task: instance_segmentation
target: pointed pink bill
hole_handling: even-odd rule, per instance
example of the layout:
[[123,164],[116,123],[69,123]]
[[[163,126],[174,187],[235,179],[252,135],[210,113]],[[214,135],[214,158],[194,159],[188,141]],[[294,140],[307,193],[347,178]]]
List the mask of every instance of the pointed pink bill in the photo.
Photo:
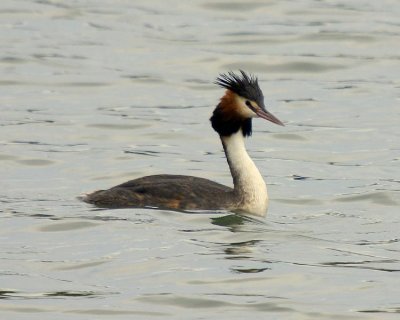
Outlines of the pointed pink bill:
[[264,109],[258,108],[256,111],[257,116],[264,119],[272,122],[279,125],[284,126],[284,124],[277,118],[272,114],[266,110]]

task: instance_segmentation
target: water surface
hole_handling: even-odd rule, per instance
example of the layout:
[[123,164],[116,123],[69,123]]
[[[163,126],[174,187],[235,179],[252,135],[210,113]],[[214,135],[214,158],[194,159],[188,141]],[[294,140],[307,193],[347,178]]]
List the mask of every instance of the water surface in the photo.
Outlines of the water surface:
[[[0,4],[2,49],[0,56],[0,143],[1,259],[0,314],[3,319],[108,319],[208,318],[233,319],[253,318],[292,319],[395,319],[400,312],[399,253],[399,119],[400,5],[395,1],[301,1],[237,2],[200,0],[188,2],[136,1],[5,1]],[[98,210],[75,199],[78,194],[107,187],[147,174],[174,173],[200,176],[231,185],[231,180],[218,138],[207,121],[222,91],[211,83],[219,72],[240,68],[258,74],[269,110],[286,123],[284,128],[254,120],[254,137],[248,141],[248,150],[268,182],[270,197],[269,215],[260,221],[221,212],[190,214],[157,210]]]

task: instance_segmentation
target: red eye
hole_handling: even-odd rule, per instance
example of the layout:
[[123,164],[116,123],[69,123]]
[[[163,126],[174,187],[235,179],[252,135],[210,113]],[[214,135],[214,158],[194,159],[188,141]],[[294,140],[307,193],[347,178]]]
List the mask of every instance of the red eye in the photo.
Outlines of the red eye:
[[246,100],[245,104],[254,112],[255,112],[256,108],[253,106],[249,100]]

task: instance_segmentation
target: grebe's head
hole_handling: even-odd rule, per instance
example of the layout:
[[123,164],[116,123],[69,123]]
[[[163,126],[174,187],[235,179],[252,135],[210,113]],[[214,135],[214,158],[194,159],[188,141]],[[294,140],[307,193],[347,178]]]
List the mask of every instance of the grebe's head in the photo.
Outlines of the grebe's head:
[[247,136],[251,135],[252,131],[251,121],[255,116],[283,126],[282,122],[265,109],[263,94],[258,84],[258,79],[254,76],[246,74],[244,71],[240,70],[241,76],[229,71],[227,74],[222,74],[216,79],[215,84],[227,89],[224,96],[222,97],[211,118],[213,128],[222,136],[228,136],[242,129],[243,135]]

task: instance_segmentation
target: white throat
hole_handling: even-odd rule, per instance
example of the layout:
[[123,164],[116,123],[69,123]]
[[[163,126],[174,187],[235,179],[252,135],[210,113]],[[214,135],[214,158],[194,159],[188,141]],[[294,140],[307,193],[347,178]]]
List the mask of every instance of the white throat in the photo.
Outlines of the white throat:
[[240,209],[256,215],[265,216],[268,206],[268,199],[267,188],[263,178],[256,166],[248,154],[245,147],[243,134],[241,128],[239,131],[229,136],[221,136],[222,141],[227,159],[233,179],[234,187],[234,192],[238,199],[238,209]]

